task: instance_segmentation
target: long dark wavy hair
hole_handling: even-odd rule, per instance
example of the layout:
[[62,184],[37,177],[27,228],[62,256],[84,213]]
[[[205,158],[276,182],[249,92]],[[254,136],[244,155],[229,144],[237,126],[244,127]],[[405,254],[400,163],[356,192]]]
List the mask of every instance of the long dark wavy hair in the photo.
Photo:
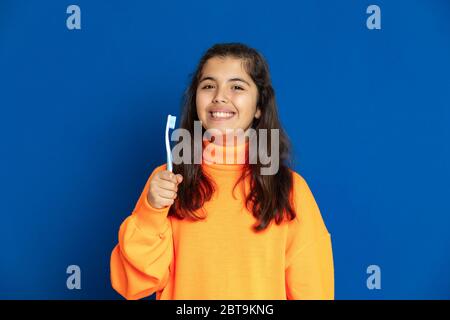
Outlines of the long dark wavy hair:
[[[195,72],[193,73],[190,84],[184,94],[182,106],[182,115],[180,127],[189,131],[193,137],[194,131],[194,121],[199,121],[196,109],[196,93],[204,65],[210,59],[214,57],[224,58],[228,57],[242,59],[246,71],[258,88],[258,96],[257,105],[261,111],[261,117],[253,119],[252,128],[257,129],[267,129],[268,139],[268,153],[272,155],[271,148],[271,129],[279,129],[279,171],[273,175],[261,175],[260,170],[263,165],[257,160],[255,164],[246,163],[240,177],[233,188],[250,176],[250,189],[246,197],[245,204],[248,210],[251,211],[257,222],[252,228],[256,231],[261,231],[267,228],[273,219],[278,225],[285,219],[292,220],[296,216],[291,199],[293,184],[292,172],[289,167],[290,161],[290,144],[287,136],[280,125],[274,91],[271,82],[268,64],[258,51],[240,43],[225,43],[223,44],[216,44],[207,50],[200,60]],[[195,220],[203,219],[207,216],[198,214],[198,210],[202,208],[205,202],[210,200],[215,190],[214,181],[202,169],[201,164],[194,164],[193,153],[191,164],[182,163],[174,166],[173,172],[183,175],[183,181],[178,187],[177,197],[168,214],[181,219],[187,218]],[[194,153],[198,151],[191,138]]]

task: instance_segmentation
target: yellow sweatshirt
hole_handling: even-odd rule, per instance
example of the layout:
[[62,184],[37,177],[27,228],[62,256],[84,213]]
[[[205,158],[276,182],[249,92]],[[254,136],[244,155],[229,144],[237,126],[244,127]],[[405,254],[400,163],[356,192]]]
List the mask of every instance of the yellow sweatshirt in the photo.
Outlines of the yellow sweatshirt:
[[[156,172],[166,169],[166,165],[158,166],[150,176],[131,215],[126,218],[120,227],[118,241],[111,254],[111,282],[114,289],[127,299],[140,299],[156,293],[156,299],[274,299],[278,300],[293,299],[334,299],[334,272],[331,239],[314,198],[306,182],[300,175],[293,171],[293,202],[297,217],[293,220],[277,225],[273,222],[263,232],[255,232],[252,228],[257,219],[244,206],[244,194],[237,192],[232,197],[232,189],[243,168],[241,164],[221,164],[209,159],[202,164],[202,169],[214,179],[217,188],[211,200],[204,205],[208,218],[199,221],[181,220],[168,215],[169,207],[155,209],[148,203],[147,194],[150,182]],[[249,185],[247,181],[242,184],[245,192]],[[230,150],[224,148],[224,155]]]

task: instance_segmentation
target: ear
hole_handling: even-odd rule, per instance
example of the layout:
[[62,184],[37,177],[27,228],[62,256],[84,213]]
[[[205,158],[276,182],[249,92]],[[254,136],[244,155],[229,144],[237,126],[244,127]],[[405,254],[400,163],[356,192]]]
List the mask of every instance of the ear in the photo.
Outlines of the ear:
[[257,106],[257,110],[254,117],[257,119],[259,119],[261,115],[261,109],[258,107]]

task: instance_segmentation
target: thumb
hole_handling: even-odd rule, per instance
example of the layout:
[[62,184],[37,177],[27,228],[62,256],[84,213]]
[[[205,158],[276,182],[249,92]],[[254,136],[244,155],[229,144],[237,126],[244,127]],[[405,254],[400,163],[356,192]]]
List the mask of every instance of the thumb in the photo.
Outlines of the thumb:
[[177,182],[177,184],[181,183],[183,180],[183,176],[181,174],[177,174],[176,176]]

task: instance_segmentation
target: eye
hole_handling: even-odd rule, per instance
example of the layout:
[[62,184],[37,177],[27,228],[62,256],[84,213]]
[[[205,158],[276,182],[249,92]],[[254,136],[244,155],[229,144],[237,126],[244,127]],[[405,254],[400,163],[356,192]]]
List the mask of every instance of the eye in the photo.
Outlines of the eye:
[[209,89],[213,88],[213,86],[209,84],[206,85],[201,88],[204,89]]
[[233,89],[238,90],[244,90],[241,86],[235,85],[234,84]]

